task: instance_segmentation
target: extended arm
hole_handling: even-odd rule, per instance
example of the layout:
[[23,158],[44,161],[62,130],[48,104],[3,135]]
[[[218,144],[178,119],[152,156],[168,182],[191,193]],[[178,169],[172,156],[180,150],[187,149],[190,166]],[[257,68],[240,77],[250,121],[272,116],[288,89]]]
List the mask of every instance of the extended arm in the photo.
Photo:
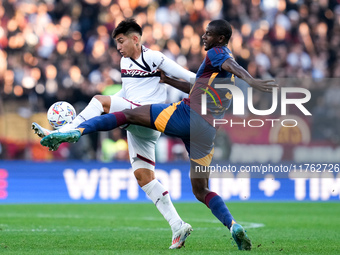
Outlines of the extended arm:
[[256,79],[254,78],[242,67],[233,59],[229,58],[222,64],[222,68],[227,71],[235,75],[239,78],[247,82],[250,86],[263,92],[271,92],[274,87],[278,87],[278,86],[273,79],[267,80]]
[[[161,65],[160,63],[159,68],[160,69],[165,72],[167,76],[166,76],[165,77],[164,72],[161,77],[162,82],[166,83],[186,93],[190,93],[190,84],[194,84],[195,82],[196,74],[188,70],[187,70],[178,64],[174,61],[168,58],[163,54],[159,52],[160,56],[162,59]],[[181,79],[185,81],[176,80]],[[173,78],[166,77],[170,76]],[[176,78],[178,79],[173,79]]]
[[188,81],[183,81],[172,78],[169,77],[165,75],[164,71],[161,71],[161,78],[160,82],[169,84],[170,85],[182,91],[182,92],[189,93],[191,88],[191,83],[187,82]]

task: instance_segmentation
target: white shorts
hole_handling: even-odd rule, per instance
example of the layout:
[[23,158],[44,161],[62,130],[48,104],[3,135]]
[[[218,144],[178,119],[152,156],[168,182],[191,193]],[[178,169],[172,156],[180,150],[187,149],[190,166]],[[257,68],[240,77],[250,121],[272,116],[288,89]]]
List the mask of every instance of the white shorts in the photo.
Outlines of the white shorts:
[[[129,153],[130,160],[132,167],[134,171],[138,169],[143,168],[149,169],[153,171],[155,168],[155,149],[156,143],[161,134],[160,132],[152,129],[140,126],[134,125],[130,125],[125,128],[127,131],[127,137]],[[132,109],[141,105],[120,97],[116,96],[111,96],[111,103],[110,112],[114,112],[121,111],[125,109]]]

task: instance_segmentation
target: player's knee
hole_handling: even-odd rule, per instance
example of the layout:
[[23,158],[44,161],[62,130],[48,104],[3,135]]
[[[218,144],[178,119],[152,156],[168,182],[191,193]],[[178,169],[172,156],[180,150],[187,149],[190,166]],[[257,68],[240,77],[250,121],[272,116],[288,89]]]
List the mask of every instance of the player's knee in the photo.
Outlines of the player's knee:
[[205,197],[209,189],[208,188],[208,179],[206,178],[191,178],[192,191],[196,198],[200,201],[204,203]]
[[126,109],[122,111],[124,114],[126,118],[128,123],[133,124],[140,125],[148,127],[151,127],[150,120],[150,105],[145,105],[132,109]]
[[193,192],[193,193],[197,200],[198,200],[203,203],[205,203],[205,191],[204,189],[194,188],[194,186],[192,190]]
[[124,114],[126,118],[129,123],[134,123],[135,119],[136,119],[134,113],[133,114],[133,109],[126,109],[122,111]]
[[101,95],[95,95],[94,98],[98,100],[102,105],[105,113],[109,113],[111,104],[111,98],[109,96]]
[[123,112],[125,115],[128,121],[132,123],[137,124],[141,123],[142,119],[142,115],[144,112],[145,111],[140,112],[140,107],[136,107],[138,108],[131,109],[127,109],[123,110]]
[[152,170],[144,168],[140,168],[140,169],[135,170],[134,174],[137,181],[140,187],[142,187],[150,182],[155,179],[154,172]]

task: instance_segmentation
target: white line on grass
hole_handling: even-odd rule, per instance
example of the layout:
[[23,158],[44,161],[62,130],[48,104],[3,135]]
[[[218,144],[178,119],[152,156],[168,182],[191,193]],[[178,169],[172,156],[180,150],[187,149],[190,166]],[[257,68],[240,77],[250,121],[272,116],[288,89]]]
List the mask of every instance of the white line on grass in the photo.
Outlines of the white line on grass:
[[[72,227],[65,227],[43,228],[11,228],[9,225],[8,228],[6,228],[2,229],[2,232],[71,232],[69,231],[76,232],[128,232],[132,232],[159,231],[161,232],[166,231],[170,231],[170,229],[168,228],[153,228],[131,227],[116,227],[112,228],[108,227],[84,228]],[[201,231],[214,230],[223,230],[226,228],[224,227],[197,227],[193,229],[196,230]],[[255,228],[253,227],[249,227],[248,225],[247,229],[251,228]]]
[[[47,214],[39,213],[35,214],[19,213],[0,213],[0,217],[17,218],[48,218],[71,219],[88,219],[111,220],[121,220],[150,221],[157,221],[161,222],[165,220],[161,217],[145,217],[133,218],[129,217],[103,216],[80,215],[74,214]],[[55,228],[51,229],[45,228],[18,228],[20,229],[12,228],[6,224],[0,224],[2,231],[8,231],[19,232],[23,231],[34,232],[42,232],[71,231],[69,230],[78,231],[85,231],[83,232],[92,231],[120,231],[124,230],[135,231],[164,231],[169,229],[167,228],[151,228],[129,227],[101,228],[103,227],[85,229],[87,228],[77,228],[68,226]],[[246,229],[256,228],[260,228],[266,226],[262,223],[249,222],[241,221],[237,223],[239,223]],[[187,222],[195,222],[215,224],[222,224],[216,219],[191,219]],[[204,228],[194,228],[203,230],[212,229],[219,229],[224,227],[208,227]]]

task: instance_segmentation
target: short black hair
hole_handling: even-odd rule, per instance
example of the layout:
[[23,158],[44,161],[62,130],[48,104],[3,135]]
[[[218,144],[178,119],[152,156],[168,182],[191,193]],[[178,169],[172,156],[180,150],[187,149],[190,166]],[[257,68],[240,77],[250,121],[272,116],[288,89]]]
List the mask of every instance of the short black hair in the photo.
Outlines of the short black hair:
[[228,21],[220,19],[221,20],[214,20],[209,23],[209,26],[213,26],[214,28],[213,30],[216,34],[225,36],[225,41],[226,45],[228,43],[230,38],[231,38],[232,33],[232,29],[230,24]]
[[113,32],[112,34],[112,38],[115,38],[117,35],[123,33],[121,34],[127,35],[133,32],[135,32],[139,34],[140,35],[142,35],[142,29],[137,23],[135,19],[125,19],[125,20],[120,22]]

